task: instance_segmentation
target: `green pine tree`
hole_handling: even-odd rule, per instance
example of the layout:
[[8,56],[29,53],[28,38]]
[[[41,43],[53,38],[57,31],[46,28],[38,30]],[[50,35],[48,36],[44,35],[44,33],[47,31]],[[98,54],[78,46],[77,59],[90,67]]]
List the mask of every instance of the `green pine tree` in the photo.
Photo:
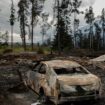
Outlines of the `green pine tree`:
[[72,39],[70,33],[68,31],[70,22],[69,24],[68,20],[67,17],[66,17],[68,13],[67,9],[68,5],[68,0],[64,0],[61,5],[57,5],[58,7],[57,6],[58,10],[57,13],[58,11],[57,20],[58,18],[57,27],[56,32],[57,30],[53,43],[53,48],[54,50],[58,50],[60,55],[61,51],[63,51],[67,49],[70,49],[72,46]]

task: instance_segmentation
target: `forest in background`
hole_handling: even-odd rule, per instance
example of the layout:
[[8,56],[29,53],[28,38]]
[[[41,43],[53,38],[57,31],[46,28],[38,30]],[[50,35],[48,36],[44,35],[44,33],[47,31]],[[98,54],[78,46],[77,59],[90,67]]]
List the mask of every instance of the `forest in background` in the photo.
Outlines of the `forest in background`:
[[[53,18],[54,18],[52,22],[49,25],[48,20],[48,18],[49,14],[45,13],[43,13],[44,4],[46,0],[19,0],[18,5],[18,12],[16,12],[13,0],[11,0],[11,6],[10,11],[11,9],[10,16],[10,20],[9,20],[11,28],[11,41],[9,44],[9,35],[8,31],[7,31],[3,33],[1,31],[0,36],[0,48],[6,49],[10,48],[12,49],[16,48],[23,47],[24,51],[28,51],[26,50],[33,51],[39,51],[43,52],[42,50],[52,51],[54,52],[58,52],[59,54],[62,52],[68,52],[72,50],[70,49],[88,49],[98,51],[103,50],[104,52],[105,48],[105,10],[103,7],[102,11],[101,16],[100,15],[98,21],[96,21],[97,17],[93,16],[95,15],[92,6],[91,6],[85,10],[87,11],[81,11],[79,10],[81,6],[82,1],[80,0],[71,0],[73,1],[67,0],[55,0],[54,3],[55,1],[53,8]],[[35,37],[34,30],[39,20],[39,16],[42,19],[43,23],[40,27],[41,27],[42,41],[43,42],[39,43],[35,44],[34,37]],[[19,22],[20,26],[20,36],[22,41],[21,45],[20,43],[14,43],[14,32],[15,22]],[[87,25],[88,26],[87,29],[83,30],[83,29],[79,27],[80,23],[80,20],[78,19],[78,15],[84,15],[84,18]],[[52,25],[53,26],[55,27],[54,34],[53,33],[54,38],[52,40],[51,37],[46,40],[44,39],[45,35],[46,37],[47,31],[52,29]],[[26,35],[28,34],[30,42],[31,43],[27,43],[26,40]],[[19,16],[17,17],[16,18],[16,13]],[[73,20],[73,25],[72,23]],[[27,29],[28,26],[28,31]],[[56,24],[55,22],[56,20]]]

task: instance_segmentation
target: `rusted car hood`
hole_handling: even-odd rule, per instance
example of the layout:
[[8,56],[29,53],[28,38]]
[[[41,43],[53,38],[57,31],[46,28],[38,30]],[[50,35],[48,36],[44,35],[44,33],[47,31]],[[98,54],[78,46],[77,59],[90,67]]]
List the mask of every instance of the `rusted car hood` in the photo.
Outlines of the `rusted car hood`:
[[75,85],[89,85],[99,82],[99,78],[92,74],[88,74],[86,75],[71,75],[73,76],[67,75],[63,75],[57,76],[58,80],[62,83],[68,85],[74,86]]

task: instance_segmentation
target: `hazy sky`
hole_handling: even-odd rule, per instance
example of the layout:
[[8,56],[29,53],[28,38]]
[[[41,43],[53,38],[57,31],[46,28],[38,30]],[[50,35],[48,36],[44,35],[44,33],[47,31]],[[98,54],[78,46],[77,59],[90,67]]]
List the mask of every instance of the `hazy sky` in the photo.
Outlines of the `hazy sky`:
[[[0,15],[0,30],[3,31],[8,30],[10,34],[10,31],[9,18],[10,12],[11,0],[0,0],[0,10],[1,8]],[[88,6],[93,6],[94,11],[95,15],[95,17],[96,17],[101,14],[102,8],[105,8],[105,0],[82,0],[83,2],[81,8],[81,10],[85,10],[85,9],[90,7]],[[49,20],[50,22],[52,19],[52,9],[54,0],[46,0],[45,5],[44,11],[45,11],[49,13],[50,13]],[[14,40],[15,42],[19,41],[20,42],[21,40],[19,35],[20,31],[19,29],[19,25],[17,22],[14,27]],[[39,29],[39,27],[35,27],[37,28],[33,31],[35,31],[34,35],[35,33],[35,42],[41,41],[40,27]],[[81,21],[80,26],[83,26],[85,23],[84,19],[84,15],[83,15],[79,16],[79,17]],[[17,5],[17,4],[19,0],[14,0],[14,2],[16,10],[18,10]]]

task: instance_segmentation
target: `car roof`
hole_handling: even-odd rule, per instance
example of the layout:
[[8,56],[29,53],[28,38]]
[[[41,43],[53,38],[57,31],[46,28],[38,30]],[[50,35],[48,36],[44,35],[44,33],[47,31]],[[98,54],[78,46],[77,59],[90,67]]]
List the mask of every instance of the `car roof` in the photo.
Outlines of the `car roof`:
[[68,60],[51,60],[49,61],[45,61],[41,62],[53,68],[74,68],[72,67],[76,68],[74,67],[80,67],[81,65],[76,62]]

